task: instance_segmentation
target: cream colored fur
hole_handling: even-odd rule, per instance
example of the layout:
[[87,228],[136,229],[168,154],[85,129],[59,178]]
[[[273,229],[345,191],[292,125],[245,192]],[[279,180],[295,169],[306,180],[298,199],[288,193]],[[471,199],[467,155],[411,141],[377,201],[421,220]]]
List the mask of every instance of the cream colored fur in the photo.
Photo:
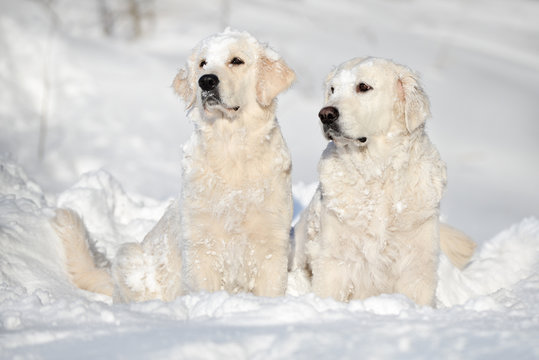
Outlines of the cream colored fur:
[[453,265],[461,270],[468,265],[470,259],[474,253],[476,245],[466,234],[446,224],[441,223],[440,226],[440,247],[443,253],[445,253]]
[[[220,50],[221,40],[205,42],[193,53],[186,71],[181,71],[174,85],[187,102],[195,95],[195,105],[201,102],[195,79],[208,72],[219,77],[223,103],[229,108],[240,106],[239,112],[208,111],[198,104],[189,114],[195,125],[195,134],[184,148],[182,201],[183,247],[185,286],[190,291],[208,291],[225,290],[230,292],[249,291],[257,295],[272,296],[283,295],[286,287],[288,243],[292,211],[292,200],[290,178],[291,165],[289,153],[275,118],[275,96],[291,85],[294,75],[279,56],[244,33],[234,34],[234,41],[228,42],[226,51]],[[234,67],[228,64],[234,56],[244,60],[246,64]],[[202,60],[206,65],[200,67]]]
[[[286,287],[289,232],[292,214],[292,200],[290,178],[291,165],[290,156],[275,117],[276,96],[290,86],[295,76],[279,56],[247,33],[227,30],[202,41],[193,51],[185,68],[180,70],[173,83],[174,90],[181,96],[187,105],[188,115],[194,126],[194,133],[183,150],[183,187],[179,199],[172,204],[159,222],[141,243],[124,244],[119,250],[112,265],[115,301],[123,302],[153,299],[171,300],[185,292],[225,290],[231,292],[252,292],[257,295],[272,296],[283,295]],[[65,235],[66,251],[76,258],[84,257],[84,263],[72,262],[68,267],[74,281],[79,286],[83,285],[78,279],[94,275],[81,232]],[[208,94],[199,87],[199,79],[208,73],[218,77],[218,102],[204,101]],[[58,232],[62,237],[64,229],[70,227],[69,221],[59,221]],[[107,292],[97,286],[87,286],[92,291]],[[78,246],[71,246],[72,241],[77,241]],[[72,218],[73,224],[81,221]]]
[[90,248],[90,244],[87,231],[82,220],[74,211],[66,209],[60,209],[56,211],[56,215],[52,223],[53,227],[63,243],[65,252],[67,270],[70,275],[73,282],[82,289],[111,296],[113,292],[113,286],[111,277],[108,269],[97,267],[92,253],[95,253]]
[[[326,105],[338,108],[338,130],[324,127],[325,134],[331,140],[322,156],[319,166],[319,187],[311,202],[302,215],[295,229],[295,250],[291,266],[293,270],[306,271],[312,278],[312,289],[317,295],[345,301],[364,298],[385,293],[403,293],[418,303],[432,305],[437,283],[436,273],[440,238],[439,205],[446,182],[446,168],[424,130],[424,123],[430,114],[428,99],[413,72],[405,67],[384,59],[358,58],[342,64],[329,75],[326,81]],[[456,242],[444,247],[450,258],[457,258],[457,263],[463,266],[473,251],[468,239],[442,226],[442,232]],[[361,93],[358,87],[362,82],[373,89]]]

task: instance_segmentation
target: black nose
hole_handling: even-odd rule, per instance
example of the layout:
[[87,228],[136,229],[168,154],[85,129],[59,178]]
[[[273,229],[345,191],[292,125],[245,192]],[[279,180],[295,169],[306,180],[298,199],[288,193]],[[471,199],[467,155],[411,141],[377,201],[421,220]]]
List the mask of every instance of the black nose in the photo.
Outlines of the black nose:
[[219,83],[219,80],[217,76],[213,74],[208,74],[200,77],[198,82],[201,89],[205,91],[210,91],[215,89]]
[[338,119],[339,115],[339,112],[337,108],[330,106],[321,109],[318,115],[322,123],[328,125],[334,122]]

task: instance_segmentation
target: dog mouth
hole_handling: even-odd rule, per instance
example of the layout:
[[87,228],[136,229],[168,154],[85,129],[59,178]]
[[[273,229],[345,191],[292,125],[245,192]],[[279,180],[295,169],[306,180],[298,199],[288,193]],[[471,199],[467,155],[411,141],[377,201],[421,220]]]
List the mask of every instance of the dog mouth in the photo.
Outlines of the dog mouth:
[[201,95],[202,104],[204,109],[208,111],[217,110],[222,112],[231,113],[237,112],[240,108],[240,106],[230,106],[224,103],[221,98],[217,91],[206,91],[202,90]]
[[330,124],[332,125],[325,125],[324,123],[323,129],[325,137],[329,140],[335,143],[339,143],[348,144],[353,143],[359,146],[366,146],[368,142],[368,138],[363,136],[359,137],[351,137],[345,134],[339,129],[338,125]]

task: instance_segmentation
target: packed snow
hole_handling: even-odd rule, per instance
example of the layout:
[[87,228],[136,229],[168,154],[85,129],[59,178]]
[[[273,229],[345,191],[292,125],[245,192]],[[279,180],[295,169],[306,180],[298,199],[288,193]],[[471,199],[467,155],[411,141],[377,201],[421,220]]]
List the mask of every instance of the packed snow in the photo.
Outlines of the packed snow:
[[[539,92],[539,1],[479,0],[461,2],[418,0],[411,2],[377,1],[223,1],[219,3],[162,0],[142,2],[140,26],[135,27],[123,8],[127,2],[25,1],[0,2],[0,272],[0,359],[106,359],[333,358],[539,358],[539,169],[536,158],[539,152],[536,96]],[[432,103],[433,118],[428,122],[428,132],[448,166],[449,186],[441,206],[444,220],[470,234],[479,245],[471,264],[461,272],[450,265],[446,258],[441,256],[436,308],[418,306],[402,295],[390,294],[347,303],[315,297],[301,278],[291,274],[287,296],[267,299],[249,294],[195,293],[168,303],[158,301],[117,305],[109,297],[76,289],[67,278],[63,249],[48,221],[57,207],[70,207],[82,214],[104,264],[111,260],[122,242],[142,240],[180,189],[180,147],[193,131],[184,114],[184,107],[170,89],[170,82],[197,42],[227,25],[246,31],[274,47],[297,73],[297,85],[280,97],[277,114],[293,158],[295,218],[316,190],[316,165],[325,144],[316,115],[323,102],[322,81],[333,67],[352,57],[370,55],[391,58],[420,72]],[[98,5],[106,2],[115,16],[114,27],[106,27]]]

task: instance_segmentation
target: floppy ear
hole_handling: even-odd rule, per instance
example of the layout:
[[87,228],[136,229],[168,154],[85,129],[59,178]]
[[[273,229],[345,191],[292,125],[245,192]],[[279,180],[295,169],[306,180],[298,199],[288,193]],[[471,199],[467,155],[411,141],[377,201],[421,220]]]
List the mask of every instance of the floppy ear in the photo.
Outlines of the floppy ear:
[[178,73],[175,77],[173,81],[172,86],[174,90],[184,101],[186,105],[187,110],[193,107],[196,99],[196,93],[197,89],[196,84],[195,63],[198,56],[199,48],[195,48],[191,54],[187,62],[185,67],[180,69]]
[[399,95],[404,104],[404,119],[407,130],[411,133],[416,129],[424,124],[427,119],[431,115],[430,110],[430,104],[427,96],[419,83],[417,75],[412,71],[410,69],[403,66],[399,66],[398,85]]
[[270,105],[278,94],[290,87],[295,78],[295,74],[285,63],[281,58],[275,59],[268,57],[265,52],[258,61],[256,92],[258,102],[261,106],[265,107]]
[[186,110],[192,107],[195,101],[195,90],[193,89],[191,76],[189,76],[189,72],[182,68],[175,77],[173,81],[172,86],[174,90],[184,101],[186,105]]

